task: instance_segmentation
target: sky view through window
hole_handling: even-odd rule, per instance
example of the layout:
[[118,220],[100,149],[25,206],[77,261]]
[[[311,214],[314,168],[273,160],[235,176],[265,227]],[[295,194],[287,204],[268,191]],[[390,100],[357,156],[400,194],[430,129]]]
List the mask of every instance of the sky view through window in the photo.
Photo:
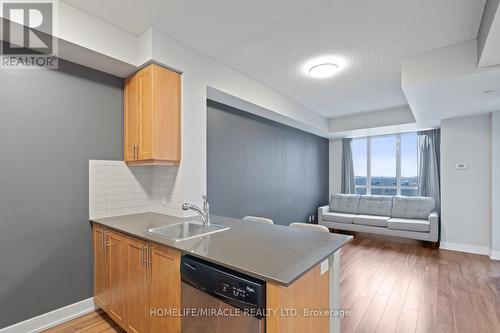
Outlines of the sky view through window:
[[[372,177],[396,177],[396,135],[372,137],[371,142],[371,173]],[[417,177],[417,133],[406,133],[401,135],[401,177]],[[352,149],[355,175],[359,177],[367,176],[367,138],[360,139],[354,139],[352,143]]]

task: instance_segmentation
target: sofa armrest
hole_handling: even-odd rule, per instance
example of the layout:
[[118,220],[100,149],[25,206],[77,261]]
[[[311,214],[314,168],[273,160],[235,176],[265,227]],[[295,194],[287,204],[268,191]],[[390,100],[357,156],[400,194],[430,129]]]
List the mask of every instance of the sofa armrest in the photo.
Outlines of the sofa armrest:
[[328,205],[326,206],[322,206],[318,208],[318,222],[320,225],[323,220],[322,217],[324,213],[328,213],[329,211],[329,207]]
[[428,220],[430,224],[430,236],[429,234],[430,241],[436,242],[438,241],[439,225],[439,216],[437,211],[433,211],[429,216]]

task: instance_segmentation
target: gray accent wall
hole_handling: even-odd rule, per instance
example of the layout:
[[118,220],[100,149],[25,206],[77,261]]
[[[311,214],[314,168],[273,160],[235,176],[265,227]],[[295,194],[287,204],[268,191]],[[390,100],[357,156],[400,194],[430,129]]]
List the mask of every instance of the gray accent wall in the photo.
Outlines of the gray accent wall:
[[0,70],[0,310],[0,328],[7,326],[70,304],[92,297],[91,229],[88,220],[88,159],[123,160],[123,80],[76,64],[60,61],[60,70]]
[[329,187],[329,140],[210,100],[207,103],[207,193],[213,214],[239,218],[250,215],[272,218],[276,224],[287,225],[292,222],[306,222],[308,216],[317,214],[317,207],[328,203]]

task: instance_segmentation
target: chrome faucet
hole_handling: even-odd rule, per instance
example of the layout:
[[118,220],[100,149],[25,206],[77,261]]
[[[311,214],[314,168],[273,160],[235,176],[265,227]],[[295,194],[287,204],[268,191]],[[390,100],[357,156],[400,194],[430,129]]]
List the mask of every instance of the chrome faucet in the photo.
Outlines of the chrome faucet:
[[202,195],[203,203],[203,208],[200,208],[194,205],[189,204],[185,202],[182,206],[182,209],[187,211],[188,210],[192,210],[198,213],[201,217],[203,221],[203,224],[209,226],[211,225],[209,211],[209,206],[206,195]]

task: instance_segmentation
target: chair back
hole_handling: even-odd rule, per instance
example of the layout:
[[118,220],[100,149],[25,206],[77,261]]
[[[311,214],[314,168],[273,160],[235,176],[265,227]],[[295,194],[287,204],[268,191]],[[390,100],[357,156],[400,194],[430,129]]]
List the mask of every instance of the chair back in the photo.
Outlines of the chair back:
[[307,230],[325,232],[329,232],[329,229],[325,226],[316,224],[312,224],[295,222],[293,224],[292,222],[289,226],[293,228]]
[[242,218],[244,219],[242,220],[246,221],[258,223],[265,224],[274,224],[273,221],[273,220],[266,218],[251,216],[246,216]]

